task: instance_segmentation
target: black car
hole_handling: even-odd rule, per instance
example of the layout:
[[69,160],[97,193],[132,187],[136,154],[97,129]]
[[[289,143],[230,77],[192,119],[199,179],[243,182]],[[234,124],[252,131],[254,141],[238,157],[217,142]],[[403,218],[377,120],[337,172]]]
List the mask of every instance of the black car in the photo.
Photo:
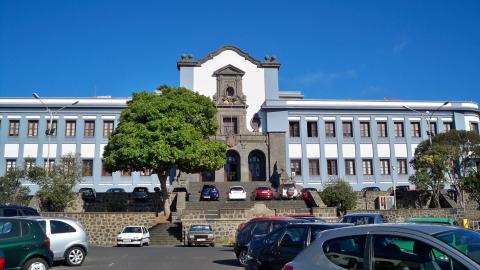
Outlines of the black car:
[[330,229],[352,226],[352,224],[329,224],[307,223],[301,223],[297,224],[289,224],[270,233],[263,237],[255,237],[251,242],[248,250],[247,263],[246,269],[251,270],[265,269],[280,270],[287,263],[293,260],[302,250],[310,245],[322,231]]
[[189,197],[190,193],[188,191],[186,187],[177,187],[173,188],[172,194],[173,193],[179,193],[184,192],[186,197],[186,201],[189,201]]
[[369,186],[371,187],[366,187],[361,190],[363,192],[378,192],[382,190],[378,187],[374,186]]
[[247,266],[247,253],[250,242],[254,236],[263,236],[279,228],[284,227],[288,224],[293,223],[298,223],[307,222],[304,220],[296,219],[288,217],[275,216],[273,217],[261,217],[255,218],[247,222],[237,233],[236,238],[234,249],[235,254],[238,259],[239,263],[243,266]]
[[6,205],[0,205],[0,217],[4,217],[23,216],[39,216],[39,214],[36,209],[29,207],[24,206]]
[[136,201],[144,201],[148,199],[149,195],[149,193],[148,188],[144,187],[135,187],[132,192],[132,198]]
[[125,193],[125,189],[121,188],[110,188],[105,192],[108,193]]
[[85,201],[95,201],[96,199],[96,193],[95,189],[91,188],[80,188],[79,191],[80,194],[81,192],[82,199]]

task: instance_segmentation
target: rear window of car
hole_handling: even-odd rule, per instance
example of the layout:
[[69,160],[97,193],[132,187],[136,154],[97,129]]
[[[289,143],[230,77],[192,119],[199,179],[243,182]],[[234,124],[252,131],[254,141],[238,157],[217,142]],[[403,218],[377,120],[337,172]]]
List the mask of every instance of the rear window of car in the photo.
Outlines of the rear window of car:
[[77,231],[73,227],[66,223],[65,222],[52,220],[51,222],[50,220],[50,229],[52,234],[71,233]]
[[0,240],[3,239],[18,237],[21,235],[20,222],[17,220],[14,220],[10,221],[0,221]]
[[270,222],[268,221],[261,221],[256,224],[255,228],[252,233],[252,235],[260,235],[267,234],[269,232],[269,228]]
[[210,225],[192,225],[190,229],[190,231],[211,231],[212,229]]
[[352,223],[356,225],[371,224],[375,223],[374,222],[374,217],[364,216],[350,216],[348,217],[343,217],[341,222],[344,223]]
[[241,187],[233,187],[229,190],[234,191],[242,191],[245,190]]
[[142,232],[141,227],[126,227],[123,231],[123,233],[140,233]]
[[148,189],[146,188],[135,188],[135,190],[133,191],[138,192],[148,192]]
[[34,211],[30,209],[24,209],[22,210],[24,214],[24,215],[31,216],[38,216],[38,214]]
[[18,216],[18,212],[17,209],[5,208],[7,209],[3,209],[3,216],[5,217],[9,217]]
[[257,190],[268,190],[271,188],[267,187],[257,187]]

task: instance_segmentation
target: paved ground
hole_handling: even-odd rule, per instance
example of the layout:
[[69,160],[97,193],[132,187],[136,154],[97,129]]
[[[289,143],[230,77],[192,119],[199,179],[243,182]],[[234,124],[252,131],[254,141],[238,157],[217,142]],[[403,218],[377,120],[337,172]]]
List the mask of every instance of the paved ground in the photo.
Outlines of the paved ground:
[[226,247],[154,247],[124,247],[120,248],[114,247],[92,247],[83,265],[74,269],[62,264],[56,264],[52,270],[84,270],[102,269],[129,270],[134,269],[151,270],[166,269],[170,270],[181,269],[189,270],[232,269],[243,270],[237,262],[234,254],[232,248]]

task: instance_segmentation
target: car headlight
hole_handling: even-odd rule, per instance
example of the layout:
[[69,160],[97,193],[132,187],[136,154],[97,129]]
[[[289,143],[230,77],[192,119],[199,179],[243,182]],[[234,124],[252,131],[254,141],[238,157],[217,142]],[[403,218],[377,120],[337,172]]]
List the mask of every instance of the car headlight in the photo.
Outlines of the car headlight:
[[213,238],[215,236],[212,234],[208,234],[208,238]]
[[190,238],[188,239],[193,239],[195,237],[192,235],[187,236]]

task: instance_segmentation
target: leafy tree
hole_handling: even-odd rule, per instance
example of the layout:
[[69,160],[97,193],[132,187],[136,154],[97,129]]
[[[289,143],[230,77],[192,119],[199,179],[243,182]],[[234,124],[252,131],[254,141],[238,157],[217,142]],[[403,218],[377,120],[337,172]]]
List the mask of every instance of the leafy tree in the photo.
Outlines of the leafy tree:
[[480,204],[480,170],[476,171],[471,171],[463,180],[462,186],[465,191],[469,193],[470,198],[471,198],[479,204]]
[[0,204],[9,204],[24,205],[28,204],[29,199],[28,195],[30,191],[28,187],[22,185],[21,181],[24,177],[24,171],[20,169],[16,168],[11,170],[8,170],[5,176],[0,177]]
[[[128,103],[128,107],[122,111],[119,124],[109,140],[108,144],[105,148],[104,157],[106,168],[111,172],[120,170],[129,169],[136,171],[150,168],[158,176],[161,186],[163,200],[168,204],[168,196],[166,182],[171,170],[174,166],[180,171],[188,173],[197,173],[206,170],[215,170],[220,168],[225,164],[226,146],[219,142],[213,140],[212,136],[216,133],[218,126],[216,115],[216,109],[211,100],[207,97],[183,88],[161,86],[156,93],[149,93],[145,92],[133,93],[133,99]],[[168,209],[168,205],[164,205],[164,210]]]
[[342,215],[346,213],[346,211],[352,209],[356,207],[356,203],[357,197],[351,185],[345,181],[341,179],[334,179],[329,182],[325,185],[324,189],[321,193],[321,197],[323,201],[327,206],[332,207],[337,207],[337,209]]
[[39,190],[37,194],[39,196],[42,210],[60,212],[64,210],[75,198],[75,193],[73,190],[74,186],[80,182],[82,178],[82,165],[79,159],[72,155],[63,156],[59,163],[54,165],[51,171],[47,174],[45,169],[40,167],[35,167],[30,170],[28,176],[31,181],[39,186]]

